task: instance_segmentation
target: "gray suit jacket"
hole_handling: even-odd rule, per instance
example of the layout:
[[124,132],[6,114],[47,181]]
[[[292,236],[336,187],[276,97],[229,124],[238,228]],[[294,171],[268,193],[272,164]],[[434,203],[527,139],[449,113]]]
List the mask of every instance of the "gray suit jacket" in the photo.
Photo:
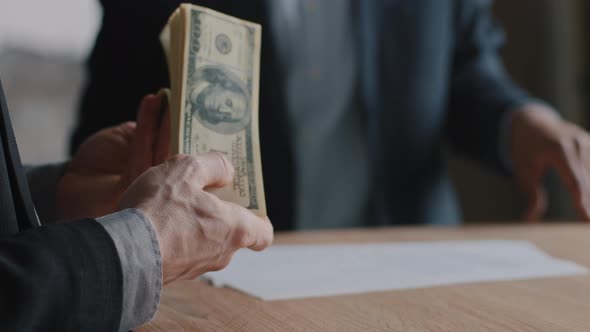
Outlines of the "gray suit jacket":
[[494,169],[505,171],[501,154],[501,136],[502,122],[513,108],[528,101],[529,96],[513,84],[503,68],[498,52],[504,41],[504,34],[491,17],[489,0],[441,1],[437,0],[406,1],[402,0],[383,0],[379,1],[359,1],[360,41],[363,45],[362,86],[373,131],[378,136],[374,139],[376,174],[384,185],[382,192],[377,193],[376,202],[390,220],[404,220],[408,222],[451,223],[460,219],[452,187],[441,152],[441,142],[448,142],[455,151]]

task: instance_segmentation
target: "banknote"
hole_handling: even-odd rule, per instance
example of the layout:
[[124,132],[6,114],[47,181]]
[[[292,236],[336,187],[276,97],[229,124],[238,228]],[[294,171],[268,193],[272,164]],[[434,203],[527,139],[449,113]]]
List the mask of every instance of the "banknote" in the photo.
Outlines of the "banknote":
[[245,207],[262,216],[266,215],[258,126],[258,106],[261,40],[261,26],[196,5],[182,4],[173,14],[160,36],[168,61],[171,85],[169,95],[172,129],[172,151],[176,153],[197,155],[213,151],[223,154],[231,161],[236,170],[232,185],[211,191],[224,200],[231,201]]

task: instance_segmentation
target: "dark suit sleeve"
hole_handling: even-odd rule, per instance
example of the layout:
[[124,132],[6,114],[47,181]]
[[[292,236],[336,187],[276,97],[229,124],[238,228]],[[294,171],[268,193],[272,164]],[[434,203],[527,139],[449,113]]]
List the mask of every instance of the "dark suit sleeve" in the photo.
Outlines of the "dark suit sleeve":
[[513,108],[529,101],[529,96],[514,84],[505,71],[498,53],[505,40],[503,32],[494,21],[490,13],[491,0],[466,0],[456,2],[456,30],[455,51],[449,105],[448,132],[452,147],[459,152],[495,168],[503,169],[500,152],[504,147],[499,146],[501,141],[502,127],[507,115]]
[[113,242],[103,227],[94,220],[84,220],[65,224],[46,226],[5,238],[0,238],[0,331],[117,331],[121,315],[122,297],[122,275],[119,259]]

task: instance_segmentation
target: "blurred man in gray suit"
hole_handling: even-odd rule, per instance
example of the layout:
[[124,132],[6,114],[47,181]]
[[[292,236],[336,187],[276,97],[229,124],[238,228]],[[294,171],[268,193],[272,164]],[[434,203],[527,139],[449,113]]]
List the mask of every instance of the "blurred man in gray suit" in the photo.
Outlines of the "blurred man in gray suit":
[[[250,0],[194,0],[190,2],[260,23],[264,26],[261,83],[261,146],[269,214],[277,229],[343,227],[407,223],[454,224],[461,219],[453,188],[441,152],[442,143],[447,141],[455,151],[496,170],[512,175],[531,200],[525,217],[538,220],[544,212],[545,197],[541,188],[541,177],[548,168],[555,168],[572,193],[581,218],[588,219],[590,212],[588,133],[562,120],[552,109],[515,86],[504,70],[498,52],[504,41],[504,35],[491,17],[489,0]],[[102,27],[89,63],[90,80],[81,105],[80,122],[74,137],[74,145],[95,130],[133,117],[129,111],[142,95],[168,85],[166,63],[157,37],[172,11],[180,4],[181,0],[101,0],[105,13]]]

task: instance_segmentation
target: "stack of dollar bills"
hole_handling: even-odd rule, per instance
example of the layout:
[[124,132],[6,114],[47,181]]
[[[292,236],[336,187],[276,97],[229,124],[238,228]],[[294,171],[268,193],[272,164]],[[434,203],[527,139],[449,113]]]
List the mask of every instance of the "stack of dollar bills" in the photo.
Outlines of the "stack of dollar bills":
[[235,176],[231,185],[210,191],[224,200],[234,202],[251,210],[258,215],[265,216],[266,210],[261,163],[258,121],[258,106],[261,44],[261,25],[242,20],[196,5],[182,4],[171,16],[161,35],[161,40],[167,57],[171,86],[167,92],[170,109],[173,153],[196,155],[213,151],[224,154],[232,163],[235,169]]

